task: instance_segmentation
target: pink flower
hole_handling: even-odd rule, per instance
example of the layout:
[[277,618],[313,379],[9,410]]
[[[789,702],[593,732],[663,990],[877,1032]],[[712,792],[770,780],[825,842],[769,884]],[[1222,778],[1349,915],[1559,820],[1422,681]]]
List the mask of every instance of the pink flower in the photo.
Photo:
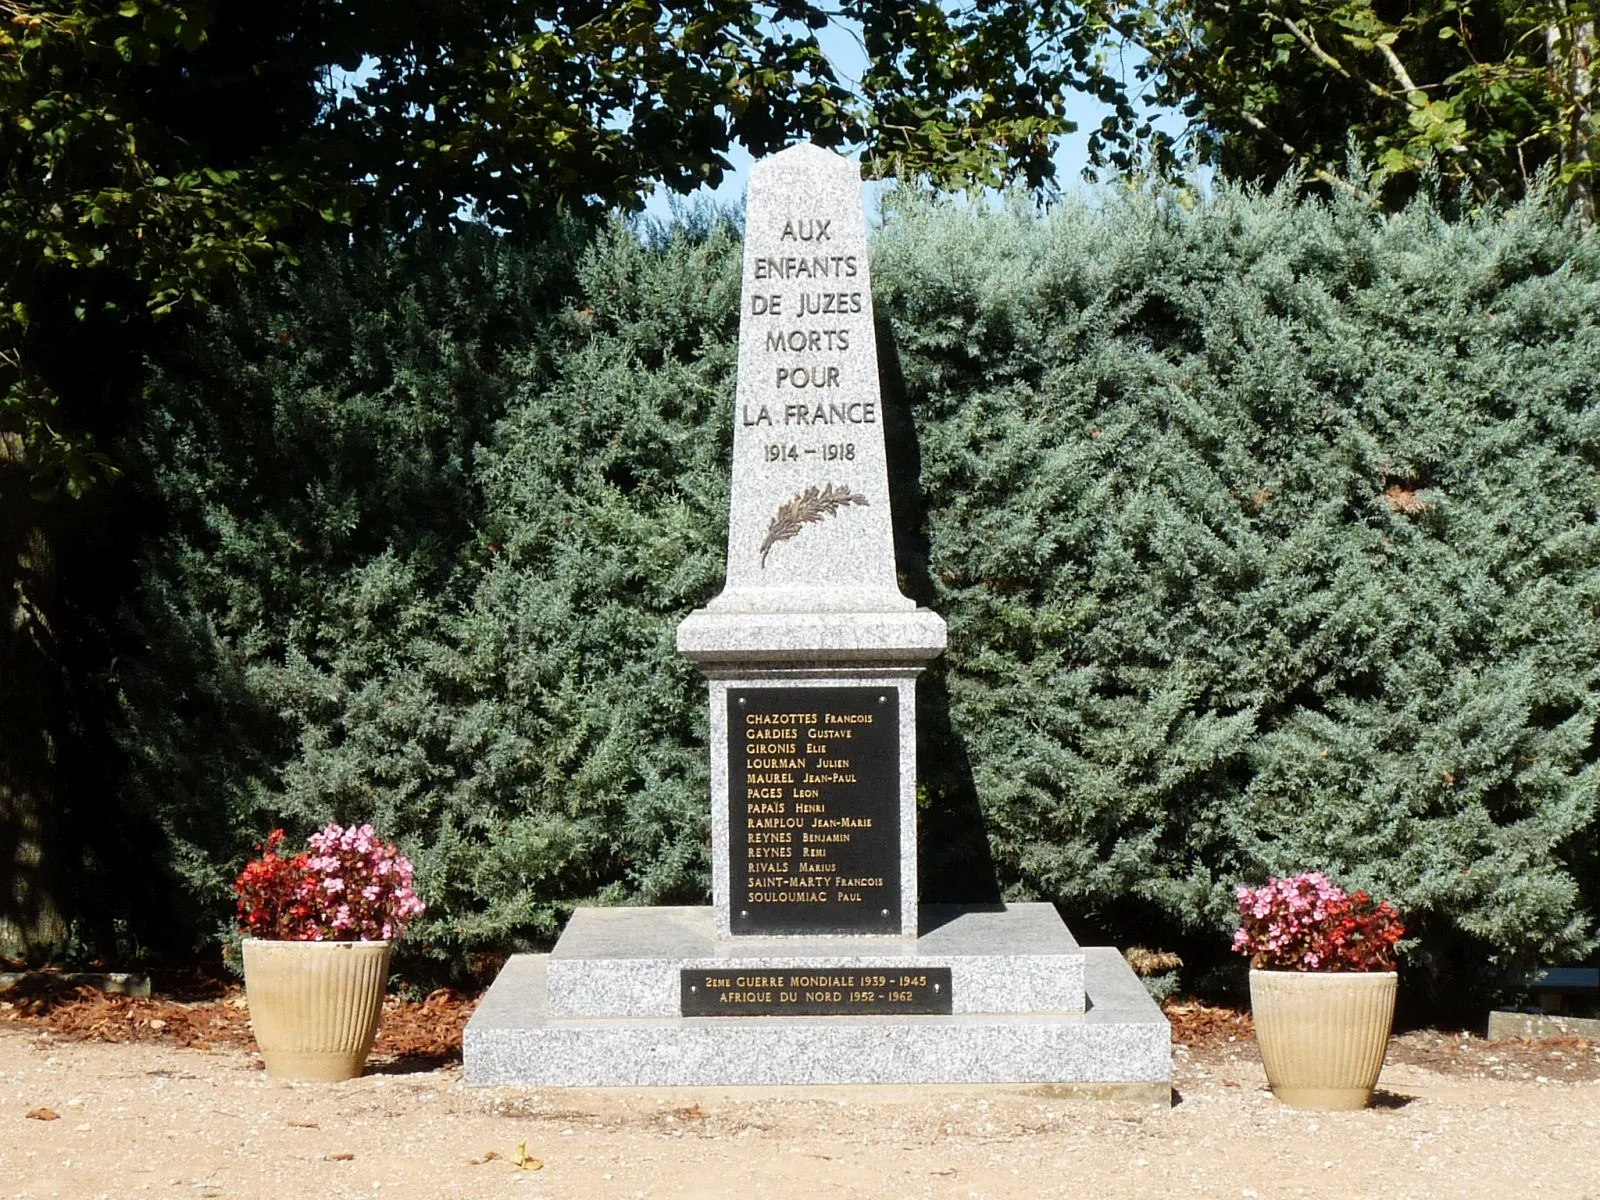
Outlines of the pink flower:
[[1274,969],[1387,970],[1393,968],[1395,948],[1404,931],[1394,907],[1386,902],[1376,905],[1364,891],[1348,895],[1321,872],[1308,872],[1298,876],[1270,879],[1261,888],[1238,887],[1235,892],[1239,904],[1240,926],[1233,938],[1233,949],[1250,956],[1255,967]]
[[[303,940],[399,938],[411,921],[425,912],[425,906],[412,889],[413,867],[394,844],[382,841],[370,824],[344,827],[332,822],[308,836],[308,851],[290,862],[272,855],[283,836],[279,830],[264,845],[264,858],[247,868],[236,888],[241,897],[241,919],[249,930],[273,930],[277,936]],[[268,912],[260,907],[269,903],[277,906]]]

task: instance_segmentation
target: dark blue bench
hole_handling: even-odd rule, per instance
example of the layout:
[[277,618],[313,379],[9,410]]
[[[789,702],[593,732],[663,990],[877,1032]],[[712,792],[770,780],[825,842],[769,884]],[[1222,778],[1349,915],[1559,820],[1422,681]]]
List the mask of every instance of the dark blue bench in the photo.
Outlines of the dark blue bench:
[[1571,1007],[1592,1008],[1596,1001],[1600,1001],[1600,968],[1580,967],[1545,968],[1528,977],[1523,984],[1525,990],[1537,997],[1537,1006],[1545,1015],[1561,1015]]

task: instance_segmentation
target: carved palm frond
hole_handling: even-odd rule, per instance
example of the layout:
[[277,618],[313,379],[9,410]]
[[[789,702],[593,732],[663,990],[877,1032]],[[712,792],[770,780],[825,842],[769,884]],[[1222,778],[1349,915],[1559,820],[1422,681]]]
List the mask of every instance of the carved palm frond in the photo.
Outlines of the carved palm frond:
[[813,485],[781,506],[770,524],[760,550],[760,564],[764,569],[768,553],[779,542],[794,539],[806,524],[818,522],[827,516],[833,516],[842,508],[852,505],[866,506],[868,502],[864,496],[853,492],[846,486],[829,484],[819,488]]

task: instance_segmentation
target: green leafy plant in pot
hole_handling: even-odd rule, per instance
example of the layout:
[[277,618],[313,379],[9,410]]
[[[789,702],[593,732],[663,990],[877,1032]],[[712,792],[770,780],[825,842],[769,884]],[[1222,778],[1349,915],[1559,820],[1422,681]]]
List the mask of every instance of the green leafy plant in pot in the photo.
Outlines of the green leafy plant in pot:
[[381,1011],[392,946],[425,907],[413,889],[413,866],[394,844],[378,838],[371,825],[345,827],[332,823],[308,838],[306,851],[287,857],[279,853],[285,831],[275,829],[261,846],[262,855],[248,864],[235,882],[247,997],[253,1033],[269,1074],[281,1078],[333,1081],[359,1076],[371,1049]]
[[1279,1099],[1295,1107],[1335,1110],[1367,1107],[1382,1067],[1392,1023],[1397,983],[1394,960],[1404,929],[1396,909],[1360,890],[1348,894],[1319,871],[1270,880],[1260,888],[1237,888],[1241,925],[1234,938],[1234,949],[1251,957],[1250,988],[1257,1039],[1270,1087]]

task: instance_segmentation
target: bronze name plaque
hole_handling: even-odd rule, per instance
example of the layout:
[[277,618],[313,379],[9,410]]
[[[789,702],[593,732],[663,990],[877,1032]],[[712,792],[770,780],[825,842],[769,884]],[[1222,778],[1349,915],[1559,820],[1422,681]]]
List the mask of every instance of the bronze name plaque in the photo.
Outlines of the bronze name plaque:
[[900,932],[899,690],[892,687],[731,688],[728,694],[730,929],[735,934],[890,934]]
[[841,968],[705,970],[687,969],[681,970],[681,1015],[686,1016],[756,1016],[789,1015],[803,1016],[952,1014],[950,967],[905,969],[896,966]]

